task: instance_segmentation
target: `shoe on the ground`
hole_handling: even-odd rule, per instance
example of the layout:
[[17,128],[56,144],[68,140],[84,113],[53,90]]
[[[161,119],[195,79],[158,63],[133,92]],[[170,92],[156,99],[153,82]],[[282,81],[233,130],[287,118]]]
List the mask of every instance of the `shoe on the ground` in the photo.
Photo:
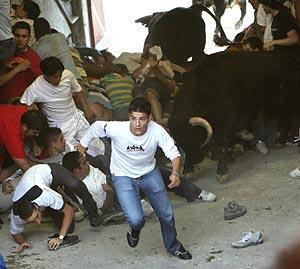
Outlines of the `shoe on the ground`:
[[247,211],[245,206],[241,205],[240,205],[235,201],[230,201],[226,206],[224,209],[224,219],[226,220],[230,220],[243,216]]
[[121,211],[115,211],[109,214],[105,215],[102,216],[102,225],[104,226],[109,225],[113,225],[122,224],[126,222],[126,219],[124,213]]
[[143,199],[141,201],[142,207],[146,218],[147,217],[151,215],[155,212],[151,205],[147,200]]
[[[58,247],[58,249],[61,248],[67,247],[75,244],[79,242],[79,237],[76,235],[65,235],[65,236],[62,242]],[[53,238],[58,237],[58,236],[58,234],[56,234],[52,236],[50,237],[48,237],[48,242]],[[56,237],[55,235],[56,235],[57,235]]]
[[[127,241],[129,246],[133,248],[137,246],[139,241],[139,235],[140,231],[132,231],[131,227],[130,229],[129,227],[127,234]],[[132,235],[135,233],[135,236]]]
[[289,176],[293,178],[297,178],[300,177],[300,169],[298,168],[297,168],[293,169],[293,170],[289,172]]
[[192,259],[192,256],[190,252],[188,251],[181,245],[179,249],[173,253],[170,253],[174,256],[179,258],[180,259],[187,260]]
[[261,244],[263,241],[262,233],[260,231],[256,232],[251,231],[249,232],[244,232],[241,237],[239,241],[231,243],[231,246],[234,248],[244,248],[248,246]]
[[258,142],[255,146],[256,150],[260,152],[261,154],[266,155],[269,153],[269,150],[263,141],[258,140]]
[[102,223],[102,219],[101,218],[98,214],[92,217],[90,217],[90,226],[92,227],[96,227],[100,226],[100,224]]
[[215,195],[212,193],[205,190],[201,190],[203,191],[199,194],[198,199],[199,199],[206,202],[211,202],[209,203],[216,201],[216,195]]

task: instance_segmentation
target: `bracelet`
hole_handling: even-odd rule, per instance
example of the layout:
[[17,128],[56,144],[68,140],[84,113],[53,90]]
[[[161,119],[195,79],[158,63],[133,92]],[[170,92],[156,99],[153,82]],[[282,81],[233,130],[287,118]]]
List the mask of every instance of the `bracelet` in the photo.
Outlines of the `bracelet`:
[[172,171],[171,175],[174,175],[178,177],[181,177],[179,173],[177,172]]

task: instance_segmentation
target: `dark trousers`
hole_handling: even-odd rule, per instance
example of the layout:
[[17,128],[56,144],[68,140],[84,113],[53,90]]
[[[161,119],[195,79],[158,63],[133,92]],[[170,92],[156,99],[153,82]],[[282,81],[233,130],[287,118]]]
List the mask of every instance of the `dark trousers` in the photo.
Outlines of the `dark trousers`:
[[55,189],[60,186],[60,187],[64,187],[66,191],[66,193],[72,193],[76,195],[82,199],[82,202],[84,207],[87,211],[90,217],[91,218],[92,218],[98,215],[97,207],[96,203],[93,199],[86,186],[83,182],[78,179],[69,171],[60,165],[58,164],[49,164],[53,178],[52,185],[51,183],[51,188]]
[[203,190],[190,181],[186,179],[183,176],[181,179],[181,183],[178,187],[170,188],[167,187],[170,182],[169,177],[172,173],[170,171],[164,168],[160,167],[159,169],[162,175],[163,180],[165,185],[167,189],[167,191],[173,192],[177,195],[186,199],[187,202],[192,202],[197,199],[200,194]]
[[[62,211],[58,211],[51,208],[47,207],[44,212],[46,215],[50,216],[58,230],[60,230],[62,226],[64,217],[64,213]],[[73,233],[74,232],[75,224],[73,219],[72,222],[67,232],[69,234]]]

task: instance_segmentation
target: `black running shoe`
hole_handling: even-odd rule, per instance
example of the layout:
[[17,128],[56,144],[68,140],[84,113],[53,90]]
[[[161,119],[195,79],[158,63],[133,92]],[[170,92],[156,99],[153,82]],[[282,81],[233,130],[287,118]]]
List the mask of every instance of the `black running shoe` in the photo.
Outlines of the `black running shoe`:
[[127,241],[129,246],[133,248],[137,246],[139,241],[139,236],[140,230],[133,230],[130,228],[129,227],[127,234]]
[[188,251],[181,245],[179,249],[173,253],[171,253],[172,255],[181,259],[186,260],[192,259],[192,256],[190,252]]
[[[59,245],[57,249],[67,247],[75,244],[79,242],[79,239],[77,235],[65,235],[65,236],[62,243]],[[53,238],[57,237],[54,235],[52,238],[48,237],[48,242]]]

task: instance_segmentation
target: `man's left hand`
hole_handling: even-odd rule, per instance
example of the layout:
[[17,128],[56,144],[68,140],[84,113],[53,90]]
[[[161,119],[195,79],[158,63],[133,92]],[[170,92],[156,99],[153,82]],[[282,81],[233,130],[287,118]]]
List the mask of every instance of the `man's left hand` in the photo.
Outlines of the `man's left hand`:
[[181,183],[180,176],[173,174],[171,174],[169,178],[170,180],[170,184],[167,186],[170,188],[178,187],[180,184]]
[[56,249],[60,246],[59,245],[64,241],[62,240],[57,237],[58,238],[53,238],[48,242],[48,246],[50,250],[58,250]]

